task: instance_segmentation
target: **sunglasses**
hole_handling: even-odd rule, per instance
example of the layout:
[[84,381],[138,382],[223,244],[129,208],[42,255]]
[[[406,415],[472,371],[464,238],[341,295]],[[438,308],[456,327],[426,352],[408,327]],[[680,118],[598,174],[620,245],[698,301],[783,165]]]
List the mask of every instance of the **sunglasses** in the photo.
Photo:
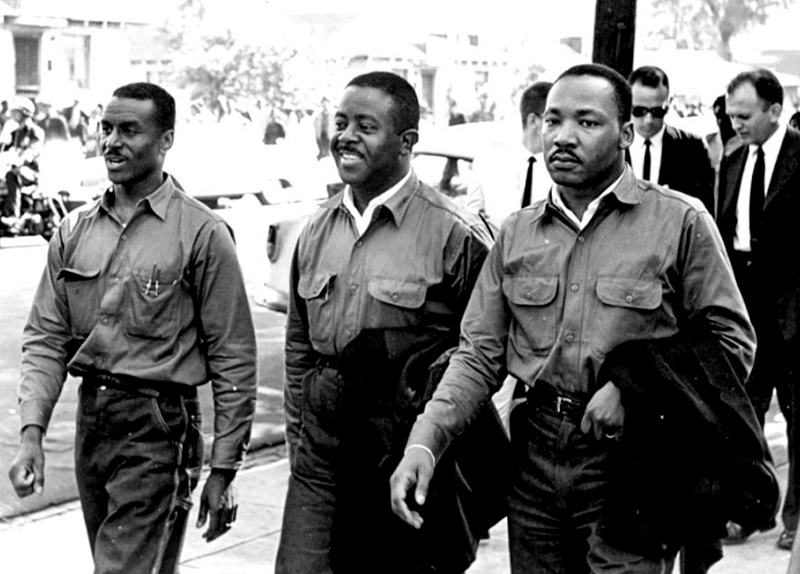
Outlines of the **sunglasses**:
[[664,118],[670,106],[665,105],[657,107],[634,106],[632,109],[632,115],[637,118],[644,117],[647,113],[651,114],[654,118],[659,119]]

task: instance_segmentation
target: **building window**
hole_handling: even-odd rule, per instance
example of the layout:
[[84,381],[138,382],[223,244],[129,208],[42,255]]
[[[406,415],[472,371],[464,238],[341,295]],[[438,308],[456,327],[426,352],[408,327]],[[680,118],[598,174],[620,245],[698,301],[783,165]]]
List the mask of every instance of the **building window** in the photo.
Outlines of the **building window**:
[[40,37],[36,36],[14,36],[15,62],[15,71],[16,89],[20,92],[38,92],[40,85]]
[[90,64],[90,44],[91,38],[87,35],[67,35],[64,37],[65,49],[65,54],[69,79],[72,84],[79,88],[89,88],[90,72],[89,68]]

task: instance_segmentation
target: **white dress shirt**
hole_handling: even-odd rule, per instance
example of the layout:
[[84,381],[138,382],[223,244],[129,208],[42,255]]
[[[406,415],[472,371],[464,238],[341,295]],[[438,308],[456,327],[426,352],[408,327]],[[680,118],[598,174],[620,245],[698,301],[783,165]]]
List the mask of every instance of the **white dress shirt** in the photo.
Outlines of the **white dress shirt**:
[[[469,183],[466,203],[467,209],[476,213],[483,211],[491,222],[499,227],[504,219],[513,212],[521,208],[528,165],[528,159],[533,155],[520,143],[513,145],[505,145],[487,150],[475,158],[472,165],[472,173]],[[533,154],[536,161],[533,166],[531,192],[531,204],[546,198],[552,182],[546,167],[542,153]]]
[[[649,181],[657,183],[660,173],[661,160],[663,151],[663,140],[666,124],[664,124],[661,129],[651,138],[650,153],[651,160]],[[634,131],[634,139],[629,149],[633,169],[638,178],[642,178],[645,149],[645,139]]]
[[[750,192],[758,145],[749,144],[737,200],[736,211],[737,220],[733,246],[736,251],[751,252],[750,215]],[[769,186],[777,161],[778,155],[787,131],[787,125],[782,125],[776,131],[762,146],[764,154],[765,176],[764,188],[765,194],[769,192]]]

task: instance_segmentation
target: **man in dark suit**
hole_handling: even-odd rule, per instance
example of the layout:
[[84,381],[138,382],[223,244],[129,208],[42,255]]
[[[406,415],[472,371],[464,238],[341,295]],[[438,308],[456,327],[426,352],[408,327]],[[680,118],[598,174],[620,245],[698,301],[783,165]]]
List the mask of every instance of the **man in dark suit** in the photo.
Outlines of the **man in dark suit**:
[[[800,235],[796,231],[797,214],[800,209],[800,133],[781,122],[783,89],[775,75],[768,70],[760,69],[740,73],[729,83],[726,96],[727,112],[734,128],[744,144],[722,160],[720,171],[718,224],[757,334],[758,344],[754,368],[746,387],[762,424],[775,390],[787,423],[788,449],[790,463],[787,490],[782,513],[784,529],[777,543],[778,547],[790,550],[797,526],[800,505],[795,452],[799,445],[797,410],[799,404],[800,372],[796,358],[800,350],[798,323],[800,311],[800,266],[795,258],[800,246]],[[744,542],[752,532],[730,523],[727,543]]]
[[701,138],[672,126],[665,124],[664,118],[669,109],[669,78],[662,69],[654,66],[642,66],[633,71],[629,79],[632,89],[633,105],[632,112],[635,137],[625,157],[639,178],[652,181],[700,199],[710,212],[714,213],[714,183],[715,175],[706,150]]

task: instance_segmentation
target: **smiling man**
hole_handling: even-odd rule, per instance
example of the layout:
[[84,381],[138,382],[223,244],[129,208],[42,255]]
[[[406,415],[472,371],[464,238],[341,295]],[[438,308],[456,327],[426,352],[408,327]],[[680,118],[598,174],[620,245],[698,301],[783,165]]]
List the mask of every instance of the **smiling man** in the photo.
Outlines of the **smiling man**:
[[414,531],[393,516],[386,492],[389,476],[401,454],[410,423],[418,412],[414,406],[418,394],[424,395],[427,367],[447,348],[457,343],[460,318],[489,247],[487,232],[477,217],[459,211],[451,200],[419,181],[409,163],[418,137],[419,103],[413,87],[402,78],[389,72],[372,72],[354,78],[347,86],[336,111],[331,151],[346,189],[326,202],[310,220],[299,238],[293,263],[286,340],[285,414],[291,471],[276,569],[277,574],[463,572],[473,557],[468,543],[459,554],[442,551],[438,562],[427,551],[407,552]]
[[687,319],[694,317],[740,372],[749,370],[756,342],[712,218],[698,200],[637,179],[623,157],[632,140],[631,93],[627,80],[608,67],[592,64],[573,67],[563,73],[550,89],[544,114],[543,137],[545,160],[554,184],[549,196],[507,217],[475,287],[462,322],[461,342],[432,398],[411,431],[406,454],[390,480],[394,511],[410,524],[420,527],[423,516],[407,502],[413,488],[415,504],[424,506],[434,466],[428,450],[438,462],[453,438],[462,433],[508,372],[527,385],[527,402],[513,410],[511,424],[513,462],[508,523],[512,573],[662,573],[671,569],[677,549],[657,541],[655,554],[618,546],[597,528],[611,484],[629,419],[616,380],[600,373],[608,354],[622,344],[678,335]]
[[199,480],[203,446],[197,387],[211,381],[214,399],[214,438],[210,473],[200,499],[198,529],[210,521],[204,537],[210,541],[227,532],[237,515],[230,485],[244,459],[254,412],[256,383],[256,354],[254,329],[232,235],[224,221],[186,193],[161,168],[174,139],[175,104],[171,94],[151,83],[134,83],[117,88],[102,117],[103,150],[111,186],[95,203],[69,214],[50,243],[46,265],[23,337],[22,373],[18,391],[22,424],[21,446],[8,474],[19,497],[41,492],[44,485],[44,454],[41,442],[67,374],[82,378],[77,419],[75,454],[77,486],[97,574],[171,574],[176,572],[193,490]]

